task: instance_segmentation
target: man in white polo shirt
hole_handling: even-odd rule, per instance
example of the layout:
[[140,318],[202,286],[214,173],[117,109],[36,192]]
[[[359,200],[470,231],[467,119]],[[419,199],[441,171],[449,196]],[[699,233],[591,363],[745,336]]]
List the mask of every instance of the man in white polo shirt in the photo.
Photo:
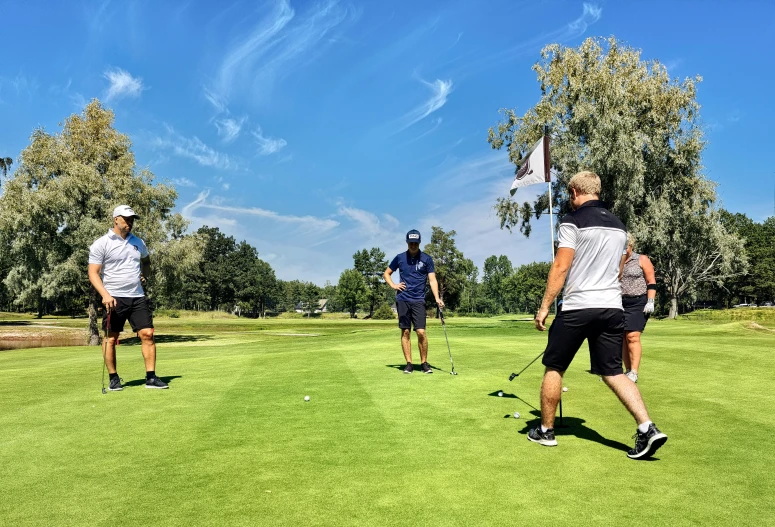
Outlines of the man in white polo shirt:
[[119,391],[123,389],[116,367],[115,345],[126,321],[129,320],[132,330],[139,336],[146,369],[146,388],[165,389],[169,386],[155,375],[156,350],[152,315],[142,285],[150,271],[150,260],[147,248],[143,241],[131,233],[135,219],[140,219],[128,205],[120,205],[113,210],[113,228],[91,245],[90,249],[88,271],[90,282],[102,297],[106,315],[103,321],[103,329],[109,331],[105,349],[105,362],[110,376],[109,391]]
[[548,279],[546,290],[541,307],[535,317],[536,328],[544,332],[550,306],[564,285],[562,310],[551,325],[543,360],[546,369],[541,389],[541,424],[528,432],[528,440],[547,446],[557,446],[553,429],[555,413],[562,393],[562,377],[585,339],[588,341],[592,374],[599,374],[636,420],[638,426],[635,447],[627,452],[628,457],[636,459],[649,457],[667,441],[667,436],[659,431],[650,419],[638,388],[623,372],[621,353],[624,326],[620,279],[626,257],[627,237],[625,226],[599,200],[601,185],[599,177],[591,172],[580,172],[572,177],[569,183],[569,191],[573,212],[564,216],[560,222],[558,239],[559,245]]

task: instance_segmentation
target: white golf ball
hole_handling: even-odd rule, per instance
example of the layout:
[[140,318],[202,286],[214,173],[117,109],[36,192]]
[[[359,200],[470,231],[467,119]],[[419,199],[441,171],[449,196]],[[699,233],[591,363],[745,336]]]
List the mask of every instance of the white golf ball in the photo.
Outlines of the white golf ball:
[[518,419],[520,418],[520,414],[517,412],[514,413],[514,418]]
[[568,390],[568,389],[567,387],[563,387],[562,391],[565,392],[569,391]]
[[501,391],[499,391],[498,394],[499,397],[502,397],[503,396],[503,392]]
[[310,397],[309,396],[305,396],[304,399],[306,401],[310,401]]

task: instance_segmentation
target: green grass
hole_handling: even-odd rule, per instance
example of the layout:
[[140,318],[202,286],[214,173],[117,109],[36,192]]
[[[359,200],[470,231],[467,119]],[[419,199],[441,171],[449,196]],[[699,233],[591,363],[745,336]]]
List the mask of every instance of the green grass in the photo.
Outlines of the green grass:
[[[513,525],[531,522],[576,525],[772,525],[775,463],[772,378],[775,367],[775,332],[750,329],[742,321],[651,321],[645,334],[640,386],[655,422],[671,437],[654,461],[629,461],[623,450],[632,445],[633,420],[598,378],[587,373],[589,361],[584,347],[566,375],[564,401],[566,429],[558,429],[558,448],[545,448],[526,441],[525,432],[535,421],[541,370],[537,363],[511,384],[506,378],[541,352],[547,338],[513,315],[491,319],[450,318],[448,332],[459,376],[450,376],[444,335],[436,320],[429,323],[431,364],[441,369],[431,376],[400,374],[402,360],[395,321],[331,320],[157,319],[160,376],[172,376],[170,391],[145,390],[140,384],[143,374],[139,346],[130,338],[119,347],[119,373],[131,385],[122,392],[100,395],[101,354],[98,347],[48,348],[0,352],[0,525]],[[505,418],[518,410],[522,419]],[[491,395],[502,389],[508,397]]]

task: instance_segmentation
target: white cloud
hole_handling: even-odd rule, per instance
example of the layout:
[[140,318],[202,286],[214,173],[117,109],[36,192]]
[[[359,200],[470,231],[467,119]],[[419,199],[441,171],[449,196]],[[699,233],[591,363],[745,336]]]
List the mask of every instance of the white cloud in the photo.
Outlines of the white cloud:
[[584,3],[582,15],[568,24],[568,32],[572,35],[578,36],[586,32],[588,26],[598,21],[602,15],[602,8],[595,4],[588,3]]
[[167,137],[155,137],[151,143],[153,147],[166,149],[179,156],[193,160],[203,166],[219,168],[220,169],[234,169],[238,168],[236,161],[226,154],[217,151],[207,145],[195,136],[191,138],[185,137],[175,131],[171,126],[167,125]]
[[230,184],[228,183],[223,183],[222,186],[223,190],[229,190],[230,188]]
[[399,119],[400,127],[398,131],[406,129],[441,108],[446,104],[448,96],[452,92],[453,84],[451,80],[445,81],[438,79],[432,83],[421,80],[421,82],[432,90],[432,96],[422,104],[407,113]]
[[264,156],[273,154],[280,151],[287,145],[287,140],[280,138],[272,138],[263,135],[261,128],[258,128],[251,133],[255,137],[258,148],[258,154]]
[[105,96],[106,102],[125,97],[139,97],[142,91],[147,88],[143,87],[142,79],[133,77],[131,74],[124,70],[116,68],[105,72],[104,77],[109,80],[110,85]]
[[386,221],[391,227],[396,228],[399,226],[399,220],[393,216],[387,213],[383,213],[383,217],[384,217]]
[[336,0],[330,0],[317,4],[299,17],[286,0],[274,3],[274,8],[260,21],[248,35],[244,35],[233,44],[223,58],[212,90],[220,101],[228,100],[234,91],[252,94],[268,95],[274,82],[294,69],[292,64],[309,60],[310,55],[320,51],[334,39],[327,38],[334,29],[357,17],[357,12],[351,7]]
[[243,117],[239,119],[228,118],[214,121],[219,135],[225,143],[229,143],[235,140],[239,135],[243,125],[247,119],[247,117]]
[[172,182],[177,186],[182,187],[188,187],[192,188],[197,186],[194,182],[184,177],[180,177],[182,178],[173,178]]

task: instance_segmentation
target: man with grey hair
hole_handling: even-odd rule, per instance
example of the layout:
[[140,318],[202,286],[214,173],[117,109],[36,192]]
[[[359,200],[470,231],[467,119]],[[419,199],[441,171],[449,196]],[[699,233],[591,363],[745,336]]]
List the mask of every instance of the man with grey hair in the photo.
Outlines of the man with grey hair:
[[569,183],[569,191],[573,212],[564,216],[560,221],[557,252],[548,278],[546,291],[540,308],[535,318],[535,326],[540,331],[546,330],[545,323],[549,313],[549,307],[564,285],[563,308],[551,325],[543,362],[546,368],[541,389],[541,424],[528,432],[528,440],[547,446],[557,446],[553,429],[555,414],[561,395],[563,376],[584,340],[588,341],[592,373],[599,375],[634,417],[638,426],[635,445],[627,454],[629,458],[640,459],[649,457],[667,441],[667,436],[659,431],[651,420],[637,386],[624,373],[622,368],[623,320],[622,296],[620,282],[627,245],[627,232],[621,221],[605,208],[599,197],[601,186],[599,177],[591,172],[580,172],[572,177]]
[[155,375],[156,352],[152,314],[142,286],[150,272],[150,257],[145,243],[131,233],[135,220],[140,218],[128,205],[120,205],[113,210],[113,228],[90,246],[88,273],[91,284],[101,296],[106,310],[102,328],[109,333],[105,345],[104,359],[110,376],[109,391],[122,391],[123,387],[116,368],[115,346],[127,320],[140,339],[146,372],[146,388],[165,389],[169,386]]

